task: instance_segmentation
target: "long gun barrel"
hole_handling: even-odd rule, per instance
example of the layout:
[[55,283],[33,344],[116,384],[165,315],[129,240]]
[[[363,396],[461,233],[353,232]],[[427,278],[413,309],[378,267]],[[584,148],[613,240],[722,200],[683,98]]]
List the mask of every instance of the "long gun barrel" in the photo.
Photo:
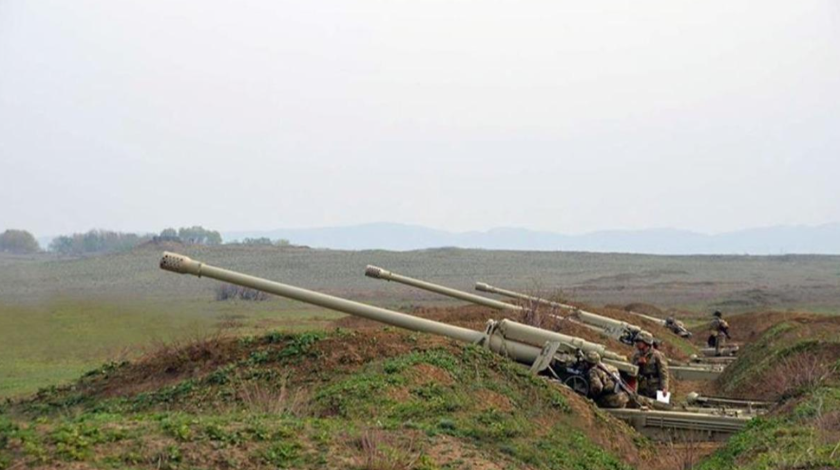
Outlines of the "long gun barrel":
[[[579,348],[583,350],[594,348],[604,350],[603,346],[540,329],[538,335],[528,335],[528,327],[509,320],[490,322],[485,332],[476,331],[357,302],[209,265],[175,253],[165,252],[160,262],[160,268],[172,272],[210,278],[254,289],[310,304],[346,313],[404,329],[438,335],[469,343],[483,344],[491,350],[533,367],[542,361],[542,366],[537,371],[546,369],[555,357],[555,352],[562,348],[566,349]],[[637,374],[637,367],[626,362],[622,355],[619,359],[610,359],[610,363],[632,376]],[[515,336],[521,340],[505,337],[506,330]],[[549,361],[545,362],[547,349],[551,351]],[[548,343],[553,343],[554,347],[550,349]],[[569,340],[579,340],[577,344]]]
[[502,295],[508,297],[515,298],[553,307],[571,310],[575,313],[581,322],[601,328],[608,334],[617,338],[626,343],[632,343],[638,333],[642,331],[640,327],[625,322],[582,310],[571,305],[561,303],[508,290],[495,287],[483,282],[478,282],[475,286],[476,290]]
[[[525,311],[524,307],[495,300],[417,279],[395,273],[376,266],[368,265],[365,271],[365,276],[388,281],[392,281],[477,304],[503,311]],[[528,339],[541,338],[540,344],[547,341],[554,341],[573,346],[583,351],[594,350],[607,360],[626,362],[626,358],[619,354],[608,351],[600,344],[588,342],[579,338],[525,325],[508,320],[502,320],[498,326],[504,337],[528,343]]]
[[[515,311],[520,312],[528,310],[525,307],[496,300],[440,285],[398,274],[376,266],[368,265],[365,271],[365,275],[372,278],[399,283],[479,305],[502,311]],[[612,336],[617,336],[611,333],[604,326],[575,320],[575,319],[554,315],[558,319],[572,322],[600,333]],[[574,308],[570,306],[567,308]]]
[[525,311],[523,307],[516,305],[503,302],[466,292],[394,273],[376,266],[368,265],[365,270],[365,275],[372,278],[383,280],[396,282],[413,287],[466,301],[498,310],[502,310]]
[[504,296],[506,297],[518,299],[543,305],[561,309],[574,310],[574,306],[553,301],[546,299],[496,287],[483,282],[477,282],[475,285],[475,289],[482,292],[492,293]]
[[675,334],[684,338],[689,338],[693,335],[685,326],[682,322],[678,321],[672,317],[667,320],[637,312],[632,310],[627,310],[627,313],[632,314],[658,324],[668,329]]

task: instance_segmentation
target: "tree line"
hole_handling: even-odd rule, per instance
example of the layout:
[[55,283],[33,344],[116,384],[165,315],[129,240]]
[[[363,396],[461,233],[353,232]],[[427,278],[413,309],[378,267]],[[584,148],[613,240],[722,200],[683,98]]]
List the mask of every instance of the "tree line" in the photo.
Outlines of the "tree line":
[[[207,229],[201,226],[190,226],[177,229],[169,227],[156,234],[138,234],[96,229],[86,232],[59,236],[53,239],[48,247],[48,251],[63,255],[79,255],[127,251],[146,242],[171,242],[192,245],[214,246],[223,244],[222,236],[218,231]],[[26,230],[8,229],[0,235],[0,252],[20,254],[39,253],[42,249],[34,236]],[[291,244],[286,239],[274,240],[267,238],[248,238],[231,244],[255,246],[287,246]]]

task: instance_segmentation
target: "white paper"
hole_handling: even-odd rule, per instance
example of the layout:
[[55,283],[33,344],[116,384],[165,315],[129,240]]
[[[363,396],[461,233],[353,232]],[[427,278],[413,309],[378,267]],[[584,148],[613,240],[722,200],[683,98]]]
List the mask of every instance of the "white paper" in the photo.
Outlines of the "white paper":
[[670,392],[664,393],[660,390],[657,390],[656,395],[656,400],[662,403],[669,404],[670,402],[671,393]]

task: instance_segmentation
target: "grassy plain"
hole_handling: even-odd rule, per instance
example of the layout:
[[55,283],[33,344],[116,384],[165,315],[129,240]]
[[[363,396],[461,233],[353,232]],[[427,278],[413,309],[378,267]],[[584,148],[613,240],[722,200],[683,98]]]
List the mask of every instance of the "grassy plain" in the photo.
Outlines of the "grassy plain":
[[260,303],[214,301],[215,282],[161,272],[157,266],[161,251],[170,248],[207,262],[304,287],[401,310],[420,305],[449,305],[457,302],[397,284],[367,279],[361,274],[368,263],[470,292],[476,280],[535,294],[564,293],[568,298],[598,305],[643,302],[681,310],[683,319],[718,307],[729,312],[759,309],[800,309],[821,312],[840,312],[840,256],[741,257],[731,256],[662,256],[550,252],[531,252],[441,249],[410,252],[313,250],[293,247],[243,247],[227,246],[212,248],[147,246],[127,253],[78,259],[47,256],[21,257],[0,255],[0,398],[30,393],[40,387],[64,382],[107,361],[133,357],[164,342],[209,335],[220,329],[250,334],[273,329],[293,330],[322,329],[339,314],[277,298]]

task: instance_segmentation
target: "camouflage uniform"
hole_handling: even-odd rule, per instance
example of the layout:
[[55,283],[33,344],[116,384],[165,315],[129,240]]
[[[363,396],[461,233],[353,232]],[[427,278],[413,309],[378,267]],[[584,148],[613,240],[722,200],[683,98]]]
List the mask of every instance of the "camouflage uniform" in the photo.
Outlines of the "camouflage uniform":
[[639,395],[656,398],[656,390],[669,390],[669,373],[667,360],[661,352],[651,347],[645,352],[636,350],[632,357],[631,362],[639,367],[638,384],[637,391]]
[[677,334],[682,334],[687,331],[683,322],[676,319],[672,317],[666,318],[665,326],[673,332]]
[[607,408],[625,408],[629,400],[628,395],[621,388],[612,374],[618,374],[618,370],[611,365],[600,363],[600,365],[592,365],[588,372],[588,377],[590,389],[590,395],[600,407]]
[[715,348],[715,354],[719,356],[724,348],[729,329],[728,323],[720,317],[715,317],[710,326],[710,334],[708,342],[709,346]]

